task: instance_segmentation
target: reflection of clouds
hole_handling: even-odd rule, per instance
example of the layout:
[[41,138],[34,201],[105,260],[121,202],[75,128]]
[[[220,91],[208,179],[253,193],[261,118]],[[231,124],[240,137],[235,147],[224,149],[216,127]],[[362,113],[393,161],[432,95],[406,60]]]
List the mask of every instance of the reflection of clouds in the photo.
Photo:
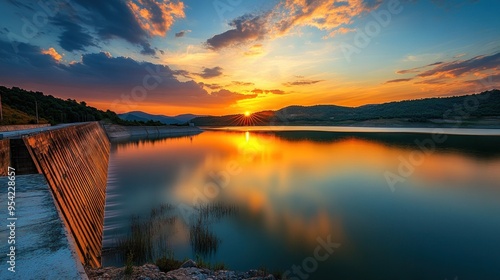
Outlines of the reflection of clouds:
[[[400,163],[399,158],[409,158],[413,151],[410,144],[415,139],[410,139],[407,146],[356,137],[352,137],[314,142],[310,139],[296,139],[290,140],[277,137],[273,133],[237,132],[220,132],[208,131],[194,138],[193,144],[185,138],[153,143],[141,143],[137,154],[126,152],[129,156],[146,157],[165,155],[189,156],[194,158],[183,172],[177,173],[173,186],[169,186],[168,198],[192,206],[193,199],[204,195],[204,188],[208,186],[209,192],[205,194],[205,200],[197,198],[197,202],[226,202],[240,206],[240,218],[249,221],[291,244],[316,244],[316,237],[331,235],[336,242],[347,242],[342,217],[331,209],[337,209],[335,203],[336,188],[345,187],[345,179],[355,183],[357,179],[374,183],[355,188],[366,188],[387,187],[383,175],[386,170],[397,170]],[[500,160],[492,159],[485,163],[461,153],[444,152],[440,150],[426,156],[422,164],[417,166],[410,178],[419,187],[438,185],[454,187],[450,180],[465,185],[476,186],[478,181],[489,182],[493,185],[500,181],[500,174],[494,171],[500,169]],[[176,235],[180,244],[186,244],[187,240],[181,238],[189,231],[183,223],[178,230],[184,233]],[[229,163],[236,163],[242,171],[236,175],[230,175],[228,169]],[[121,146],[135,151],[135,146]],[[213,186],[218,186],[218,190],[214,192]]]

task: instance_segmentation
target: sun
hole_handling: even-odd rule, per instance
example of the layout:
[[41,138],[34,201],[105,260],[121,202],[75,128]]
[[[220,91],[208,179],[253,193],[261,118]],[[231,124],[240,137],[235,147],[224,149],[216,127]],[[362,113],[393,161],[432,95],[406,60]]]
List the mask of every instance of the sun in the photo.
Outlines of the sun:
[[248,111],[245,111],[244,115],[247,117],[248,117],[252,114]]

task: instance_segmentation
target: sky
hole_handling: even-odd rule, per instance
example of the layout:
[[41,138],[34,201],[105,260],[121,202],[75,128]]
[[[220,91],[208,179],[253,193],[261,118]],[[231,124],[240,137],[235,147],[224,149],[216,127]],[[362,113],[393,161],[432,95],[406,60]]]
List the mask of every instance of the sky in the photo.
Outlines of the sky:
[[500,87],[500,1],[493,0],[224,0],[6,0],[0,2],[0,85],[15,86],[63,98],[70,98],[104,110],[110,109],[118,113],[140,110],[155,114],[175,115],[186,113],[220,115],[278,109],[291,105],[331,104],[345,106],[354,106],[410,99],[470,94]]

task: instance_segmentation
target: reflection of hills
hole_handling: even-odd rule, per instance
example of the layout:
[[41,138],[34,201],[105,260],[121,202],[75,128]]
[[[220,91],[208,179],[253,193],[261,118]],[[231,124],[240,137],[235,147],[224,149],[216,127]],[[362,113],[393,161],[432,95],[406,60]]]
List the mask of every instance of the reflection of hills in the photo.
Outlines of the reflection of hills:
[[[367,141],[376,142],[386,145],[409,149],[420,149],[417,143],[428,142],[432,139],[432,134],[412,133],[386,133],[364,132],[331,132],[309,131],[281,131],[277,132],[261,132],[264,133],[274,135],[279,138],[288,141],[308,141],[330,143],[337,142],[353,138]],[[488,159],[493,158],[500,157],[500,136],[494,136],[460,135],[447,135],[442,137],[446,137],[446,141],[440,144],[433,141],[436,145],[436,150],[441,153],[448,152],[463,154],[469,156]]]
[[181,138],[191,139],[197,135],[203,132],[204,131],[198,131],[200,132],[185,133],[188,135],[176,136],[171,136],[149,137],[133,137],[121,139],[112,139],[111,141],[113,145],[111,145],[111,150],[114,151],[119,147],[139,146],[148,143],[152,143],[152,144],[161,142],[165,141],[169,139],[183,139]]

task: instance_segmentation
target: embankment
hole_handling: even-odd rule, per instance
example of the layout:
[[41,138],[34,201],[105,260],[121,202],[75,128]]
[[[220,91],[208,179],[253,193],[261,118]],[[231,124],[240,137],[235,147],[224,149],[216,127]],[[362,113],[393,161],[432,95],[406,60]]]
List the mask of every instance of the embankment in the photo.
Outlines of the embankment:
[[49,186],[64,223],[74,239],[76,250],[81,262],[94,267],[99,267],[101,254],[107,172],[110,148],[110,144],[105,132],[99,123],[95,122],[70,126],[23,137],[24,142],[39,173],[44,175]]
[[202,131],[199,127],[181,126],[131,126],[109,125],[103,125],[110,140],[111,139],[121,139],[136,138],[140,137],[145,138],[161,137],[170,136],[191,135],[201,133]]

